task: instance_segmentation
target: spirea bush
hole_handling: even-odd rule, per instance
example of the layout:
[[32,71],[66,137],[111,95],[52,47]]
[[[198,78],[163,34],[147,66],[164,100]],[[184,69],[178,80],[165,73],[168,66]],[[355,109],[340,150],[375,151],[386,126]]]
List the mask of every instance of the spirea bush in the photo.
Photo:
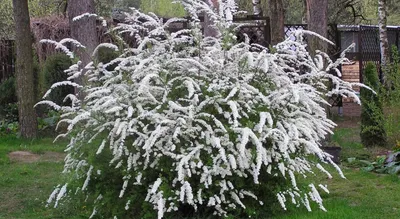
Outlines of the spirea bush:
[[[277,45],[273,54],[260,45],[251,45],[247,42],[236,42],[233,32],[235,25],[231,22],[236,6],[232,1],[222,1],[219,10],[215,11],[199,0],[180,0],[191,16],[190,28],[171,33],[167,31],[169,25],[183,19],[171,19],[166,22],[152,14],[148,15],[135,11],[127,17],[127,24],[121,24],[113,30],[123,38],[127,34],[135,38],[139,46],[135,48],[120,47],[110,44],[100,44],[98,48],[105,47],[120,51],[120,56],[107,63],[93,62],[83,67],[79,62],[68,69],[69,81],[55,83],[52,88],[63,85],[80,87],[86,95],[82,102],[72,93],[65,98],[72,101],[72,106],[60,106],[48,100],[41,101],[63,112],[61,123],[67,123],[68,131],[59,137],[70,136],[71,140],[66,150],[64,173],[68,175],[66,183],[57,187],[48,200],[49,205],[56,207],[73,197],[82,197],[94,208],[90,217],[147,218],[161,218],[186,209],[213,213],[220,216],[229,216],[241,210],[241,214],[254,214],[245,207],[257,205],[261,209],[263,204],[272,198],[285,209],[288,203],[298,206],[302,205],[311,211],[310,202],[316,202],[321,209],[325,210],[319,191],[328,192],[326,185],[312,184],[301,187],[297,185],[297,177],[307,175],[318,169],[331,177],[320,163],[330,163],[344,177],[339,168],[331,161],[331,157],[320,149],[320,143],[335,125],[325,114],[326,96],[337,94],[345,95],[358,99],[350,84],[328,73],[332,69],[340,73],[336,67],[345,60],[344,56],[333,63],[324,52],[317,52],[316,57],[310,57],[303,39],[304,34],[313,34],[306,31],[294,33],[295,40],[287,40]],[[202,36],[198,13],[207,13],[215,22],[215,28],[220,31],[217,37]],[[69,39],[51,43],[73,56],[62,43],[75,41]],[[71,80],[82,75],[86,77],[87,83],[82,87]],[[326,85],[329,80],[333,85],[330,91]]]

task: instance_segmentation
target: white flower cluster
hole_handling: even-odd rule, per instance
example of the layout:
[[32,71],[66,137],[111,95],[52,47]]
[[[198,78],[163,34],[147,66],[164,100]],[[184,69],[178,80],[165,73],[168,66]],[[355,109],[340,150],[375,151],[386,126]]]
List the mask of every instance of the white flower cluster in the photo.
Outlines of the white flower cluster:
[[[68,123],[67,135],[73,137],[67,149],[65,172],[77,173],[76,179],[85,179],[80,191],[87,191],[92,179],[104,172],[96,167],[81,150],[86,145],[91,145],[92,154],[96,157],[104,153],[111,153],[110,168],[123,169],[124,174],[118,199],[126,199],[126,210],[136,203],[125,197],[125,192],[150,181],[146,201],[152,203],[158,212],[158,218],[162,218],[165,212],[176,211],[180,202],[190,205],[196,210],[200,205],[214,208],[217,215],[226,215],[230,208],[246,208],[244,200],[246,196],[264,203],[251,190],[251,186],[242,187],[234,184],[235,178],[252,178],[253,184],[269,184],[259,179],[263,175],[287,177],[290,187],[276,195],[284,209],[288,198],[295,205],[303,204],[310,210],[309,200],[316,202],[323,209],[322,200],[315,185],[309,184],[310,191],[302,191],[297,187],[296,176],[309,174],[315,167],[330,175],[320,164],[309,160],[310,155],[315,155],[322,162],[328,162],[340,170],[320,148],[320,143],[335,125],[326,115],[324,108],[326,95],[339,94],[357,98],[350,84],[330,74],[331,69],[336,71],[344,56],[336,62],[332,62],[326,54],[319,51],[315,58],[310,57],[303,42],[303,32],[294,32],[295,40],[288,39],[276,46],[276,52],[272,53],[244,42],[227,47],[221,38],[203,37],[195,18],[191,28],[172,33],[167,32],[168,24],[181,19],[176,19],[165,23],[154,15],[146,15],[136,11],[128,17],[129,24],[120,25],[116,30],[122,35],[128,33],[137,40],[138,48],[120,48],[121,55],[109,63],[89,64],[84,72],[75,65],[67,71],[72,77],[85,72],[88,81],[82,91],[87,94],[84,101],[73,101],[72,107],[51,106],[64,112],[61,123]],[[231,23],[225,21],[226,8],[235,8],[230,0],[221,6],[220,12],[215,13],[200,0],[181,0],[190,13],[205,12],[213,15],[222,35]],[[54,192],[49,200],[57,203],[66,192],[67,184]],[[158,172],[157,178],[150,178],[149,172]],[[333,90],[328,90],[326,85],[329,80],[332,84]],[[99,212],[102,206],[98,204],[92,214]],[[109,44],[102,45],[114,49],[118,48]],[[328,191],[325,186],[319,185],[323,191]],[[73,82],[62,82],[69,85]]]

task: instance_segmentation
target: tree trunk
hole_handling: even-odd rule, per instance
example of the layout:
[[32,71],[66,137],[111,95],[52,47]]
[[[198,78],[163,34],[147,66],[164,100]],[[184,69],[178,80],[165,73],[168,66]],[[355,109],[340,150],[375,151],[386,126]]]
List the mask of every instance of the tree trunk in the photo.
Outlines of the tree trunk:
[[381,61],[381,66],[383,83],[386,85],[386,83],[387,83],[385,74],[386,74],[389,56],[389,48],[387,32],[387,15],[386,0],[378,0],[378,6],[379,22],[378,26],[379,26],[380,49]]
[[[81,68],[85,66],[93,60],[91,56],[98,43],[98,39],[96,27],[96,17],[84,17],[77,21],[73,21],[72,19],[77,16],[87,13],[94,14],[95,12],[95,4],[94,0],[68,0],[68,9],[67,7],[70,28],[71,30],[71,36],[82,44],[86,47],[85,49],[79,48],[80,49],[75,49],[75,53],[79,58],[82,62]],[[81,77],[76,80],[77,83],[83,85],[85,84],[85,80]],[[84,94],[80,94],[80,99],[83,99]]]
[[283,41],[285,37],[284,28],[284,12],[283,1],[281,0],[268,0],[270,20],[272,25],[271,26],[271,41],[272,45],[276,45],[278,43]]
[[24,138],[35,138],[37,135],[37,117],[34,109],[35,99],[34,80],[32,47],[33,41],[30,26],[30,20],[27,0],[13,0],[13,10],[15,23],[16,41],[15,39],[16,47],[16,86],[18,101],[19,124],[21,136]]
[[[213,25],[214,25],[214,21],[206,14],[204,14],[204,36],[209,37],[215,37],[217,36],[219,32]],[[218,10],[219,5],[217,0],[208,0],[207,2],[213,9]]]
[[307,24],[308,22],[308,11],[307,4],[307,0],[302,0],[303,2],[304,8],[302,16],[302,24]]
[[253,8],[253,13],[256,17],[257,16],[261,17],[263,14],[261,6],[261,0],[252,0]]
[[[307,12],[307,25],[308,30],[315,32],[322,36],[327,37],[328,17],[328,0],[306,0],[307,6],[306,4]],[[307,36],[309,48],[310,55],[315,55],[315,50],[320,50],[326,52],[328,47],[327,43],[315,37],[311,36]]]
[[[328,34],[328,0],[306,0],[307,16],[307,29],[316,33],[326,38]],[[319,51],[327,52],[328,44],[320,39],[316,37],[308,35],[307,37],[309,52],[312,57],[316,55],[316,50],[321,50]],[[323,146],[328,146],[331,138],[331,134],[327,134],[325,138],[322,142]],[[330,109],[331,109],[328,105],[324,105],[325,107],[325,111],[328,117],[330,116]],[[326,86],[329,87],[330,83],[326,81]]]

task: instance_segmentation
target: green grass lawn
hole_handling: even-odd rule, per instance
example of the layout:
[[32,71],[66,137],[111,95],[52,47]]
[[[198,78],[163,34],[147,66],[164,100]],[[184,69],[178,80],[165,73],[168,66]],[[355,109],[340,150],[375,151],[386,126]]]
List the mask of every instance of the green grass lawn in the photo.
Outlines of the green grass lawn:
[[61,144],[65,145],[66,143],[65,141],[61,143],[53,143],[54,139],[50,138],[43,138],[35,140],[22,140],[15,137],[0,136],[0,164],[5,164],[9,162],[7,155],[9,152],[16,151],[28,151],[40,154],[44,153],[45,151],[62,152],[65,148]]
[[[79,210],[71,209],[56,210],[52,208],[46,208],[45,203],[54,186],[58,184],[63,166],[63,161],[42,161],[31,163],[10,162],[7,155],[10,151],[26,150],[41,154],[47,151],[62,152],[66,143],[53,144],[51,139],[43,139],[32,141],[24,141],[10,137],[0,137],[0,218],[31,219],[52,218],[84,218],[79,216]],[[277,219],[284,218],[310,218],[327,219],[344,218],[355,219],[360,218],[364,219],[369,218],[373,219],[386,218],[400,218],[400,181],[399,176],[385,175],[363,172],[357,169],[342,166],[347,179],[342,179],[335,173],[333,179],[328,179],[324,176],[319,174],[306,180],[299,180],[304,184],[309,180],[316,180],[322,184],[327,184],[331,194],[323,194],[325,207],[329,212],[323,212],[315,205],[312,212],[307,212],[305,208],[297,208],[291,205],[287,211],[279,211],[279,215],[272,217]],[[337,130],[336,135],[332,138],[336,141],[340,141],[344,148],[343,151],[345,156],[353,156],[347,153],[352,150],[364,150],[356,141],[346,142],[345,140],[352,136],[351,130]],[[331,174],[336,172],[330,168]]]
[[63,165],[63,161],[53,162],[44,161],[42,162],[29,163],[11,162],[6,154],[12,151],[30,151],[38,154],[42,154],[46,151],[61,152],[65,149],[61,145],[52,143],[52,139],[47,138],[31,141],[25,141],[12,137],[0,137],[0,218],[4,219],[45,218],[70,218],[63,215],[62,212],[43,207],[53,188],[59,180]]
[[[398,176],[388,175],[378,175],[373,173],[369,173],[351,169],[342,168],[347,179],[342,179],[336,174],[333,179],[327,179],[321,176],[318,178],[321,184],[327,184],[331,194],[323,194],[326,213],[320,210],[315,205],[312,212],[307,212],[306,208],[295,209],[297,208],[291,208],[284,212],[279,216],[273,218],[302,219],[356,219],[361,219],[400,218],[400,180]],[[334,169],[329,172],[333,173]]]

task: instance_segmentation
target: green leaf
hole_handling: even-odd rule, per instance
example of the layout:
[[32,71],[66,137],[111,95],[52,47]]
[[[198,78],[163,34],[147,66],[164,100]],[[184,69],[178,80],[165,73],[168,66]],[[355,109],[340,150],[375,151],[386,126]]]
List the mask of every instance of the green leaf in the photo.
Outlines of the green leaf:
[[400,171],[400,165],[396,166],[394,166],[388,170],[388,173],[391,174],[398,174]]
[[361,168],[361,170],[368,172],[370,172],[374,170],[375,168],[375,167],[371,165],[372,166],[369,166]]

